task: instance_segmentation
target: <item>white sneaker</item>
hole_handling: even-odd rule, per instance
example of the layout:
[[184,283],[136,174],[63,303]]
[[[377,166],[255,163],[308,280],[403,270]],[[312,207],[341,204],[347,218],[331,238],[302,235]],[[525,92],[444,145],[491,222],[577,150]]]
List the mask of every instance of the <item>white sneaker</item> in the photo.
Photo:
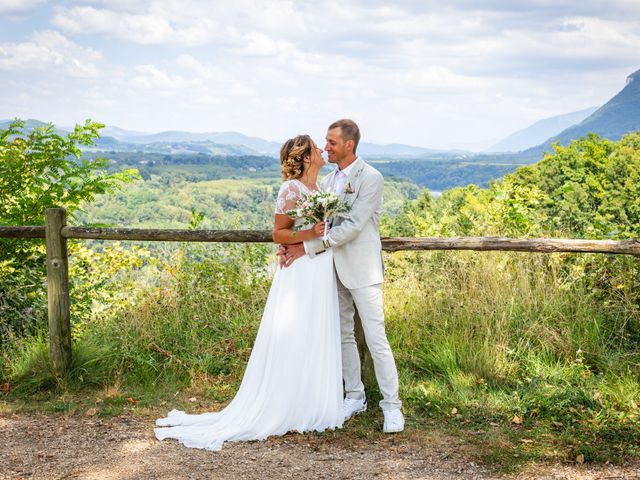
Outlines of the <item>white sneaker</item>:
[[383,433],[393,433],[400,432],[404,430],[404,418],[401,411],[398,407],[397,409],[387,410],[383,410],[384,420]]
[[345,398],[343,402],[344,421],[346,421],[356,414],[366,411],[367,405],[366,399],[359,399]]

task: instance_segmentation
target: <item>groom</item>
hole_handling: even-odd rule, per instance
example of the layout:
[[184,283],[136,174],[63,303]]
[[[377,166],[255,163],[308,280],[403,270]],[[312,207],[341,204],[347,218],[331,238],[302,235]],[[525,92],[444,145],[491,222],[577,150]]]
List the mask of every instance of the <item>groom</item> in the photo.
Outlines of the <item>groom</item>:
[[380,404],[384,414],[384,433],[401,432],[405,425],[398,393],[398,375],[393,356],[385,331],[382,294],[383,270],[379,225],[383,199],[383,176],[355,153],[360,139],[359,127],[351,119],[341,119],[330,125],[327,133],[325,150],[328,154],[328,161],[338,167],[321,181],[322,191],[332,191],[352,207],[348,217],[334,219],[327,239],[318,238],[296,245],[289,245],[282,254],[282,261],[286,267],[305,253],[312,257],[332,247],[337,280],[340,311],[343,375],[345,386],[344,413],[345,421],[357,413],[365,411],[367,406],[354,330],[354,314],[357,307],[367,344],[372,356],[377,381],[383,398]]

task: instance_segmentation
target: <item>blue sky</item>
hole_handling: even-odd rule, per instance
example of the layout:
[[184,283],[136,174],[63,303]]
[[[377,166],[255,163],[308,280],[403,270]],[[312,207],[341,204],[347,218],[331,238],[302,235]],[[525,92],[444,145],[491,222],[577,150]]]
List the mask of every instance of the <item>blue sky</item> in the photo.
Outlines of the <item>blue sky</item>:
[[375,0],[250,0],[216,1],[172,0],[133,1],[129,0],[52,2],[44,0],[0,0],[0,118],[36,118],[66,126],[89,118],[128,129],[153,132],[172,129],[195,131],[234,131],[279,141],[299,133],[309,133],[321,142],[328,124],[339,117],[351,117],[359,123],[365,140],[377,143],[405,143],[427,147],[480,149],[540,119],[603,104],[624,87],[625,77],[640,68],[640,0],[577,1],[529,0],[518,1],[476,0],[383,2]]

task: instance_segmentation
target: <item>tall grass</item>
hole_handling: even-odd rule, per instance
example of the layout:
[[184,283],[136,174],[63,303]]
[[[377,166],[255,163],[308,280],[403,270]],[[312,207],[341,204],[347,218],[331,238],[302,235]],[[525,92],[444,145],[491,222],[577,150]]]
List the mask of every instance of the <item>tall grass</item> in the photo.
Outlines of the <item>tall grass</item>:
[[[576,278],[568,256],[492,253],[436,252],[432,253],[395,253],[386,257],[387,277],[384,292],[388,333],[400,372],[401,392],[410,426],[434,419],[445,420],[457,428],[476,428],[486,432],[500,424],[508,435],[532,436],[538,434],[554,437],[553,446],[562,445],[568,457],[583,454],[587,460],[637,457],[639,441],[640,355],[636,340],[640,319],[636,306],[615,292],[607,299]],[[274,259],[272,248],[249,246],[208,247],[186,247],[172,262],[160,267],[158,285],[131,292],[131,302],[85,323],[75,344],[73,372],[68,379],[56,380],[48,371],[46,339],[42,335],[19,342],[3,355],[3,376],[17,393],[29,394],[44,389],[73,390],[105,388],[115,384],[122,389],[148,395],[151,403],[176,402],[175,392],[196,392],[214,403],[230,400],[238,387],[254,340],[270,282],[268,263]]]
[[[266,272],[266,251],[265,247],[231,246],[227,247],[191,247],[177,255],[174,264],[165,266],[166,278],[160,285],[147,291],[136,304],[113,315],[96,322],[88,336],[108,341],[116,359],[115,369],[120,373],[124,385],[139,385],[146,389],[171,386],[178,388],[191,387],[204,388],[211,394],[225,400],[239,381],[250,352],[269,286],[269,277]],[[216,391],[213,385],[222,386],[222,392]]]
[[511,423],[527,431],[551,428],[573,446],[569,450],[590,459],[608,457],[614,448],[619,455],[637,455],[640,442],[640,352],[633,333],[637,331],[640,319],[635,305],[622,301],[606,301],[574,278],[562,255],[551,256],[495,253],[439,253],[428,254],[397,254],[387,261],[390,280],[385,290],[388,330],[399,366],[402,389],[408,407],[415,416],[454,417],[461,420]]
[[3,380],[11,382],[13,391],[27,393],[54,388],[77,388],[85,386],[107,387],[113,383],[144,391],[169,391],[188,387],[203,388],[223,401],[231,394],[240,379],[251,348],[269,287],[267,248],[246,246],[189,246],[177,253],[172,261],[159,265],[157,285],[144,287],[130,293],[130,301],[79,325],[74,343],[74,367],[66,379],[56,379],[49,367],[48,344],[43,334],[13,342],[3,353]]

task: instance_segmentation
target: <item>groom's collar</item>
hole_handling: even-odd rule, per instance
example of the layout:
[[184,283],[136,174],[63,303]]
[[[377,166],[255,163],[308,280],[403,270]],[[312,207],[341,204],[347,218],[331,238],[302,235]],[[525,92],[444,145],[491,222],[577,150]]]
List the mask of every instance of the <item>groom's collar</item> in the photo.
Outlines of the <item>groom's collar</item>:
[[356,157],[356,159],[348,166],[342,170],[341,170],[336,166],[335,172],[341,171],[344,175],[348,177],[350,173],[353,169],[357,162],[359,161],[360,157]]

